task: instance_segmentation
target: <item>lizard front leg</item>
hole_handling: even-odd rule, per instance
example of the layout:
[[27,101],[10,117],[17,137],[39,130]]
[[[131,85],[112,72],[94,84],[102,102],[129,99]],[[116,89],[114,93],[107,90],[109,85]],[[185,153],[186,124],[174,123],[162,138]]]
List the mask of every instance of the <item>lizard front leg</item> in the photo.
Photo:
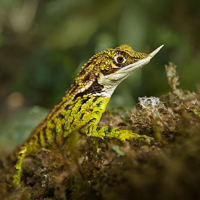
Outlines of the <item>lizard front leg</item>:
[[138,141],[144,141],[146,139],[151,139],[149,140],[153,141],[155,140],[151,137],[144,135],[140,135],[136,133],[134,133],[130,130],[119,130],[115,128],[104,126],[106,127],[97,126],[93,125],[90,125],[85,132],[88,135],[93,137],[106,138],[113,138],[121,140],[123,142],[127,141],[125,140]]
[[140,135],[136,133],[134,133],[130,130],[118,130],[118,129],[106,126],[98,126],[98,124],[104,111],[105,110],[100,107],[102,106],[96,106],[93,111],[88,122],[85,126],[81,131],[83,133],[84,133],[89,136],[103,138],[113,138],[118,139],[124,142],[127,140],[131,140],[131,141],[135,140],[144,141],[145,139],[149,139],[150,141],[154,141],[154,139],[145,135]]

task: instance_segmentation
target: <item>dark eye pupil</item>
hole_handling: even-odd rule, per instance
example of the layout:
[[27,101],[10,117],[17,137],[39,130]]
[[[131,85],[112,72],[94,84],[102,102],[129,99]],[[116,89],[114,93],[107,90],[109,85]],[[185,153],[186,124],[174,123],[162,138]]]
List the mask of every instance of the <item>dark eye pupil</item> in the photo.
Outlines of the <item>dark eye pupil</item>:
[[122,62],[123,61],[123,57],[121,56],[120,55],[117,59],[118,62]]

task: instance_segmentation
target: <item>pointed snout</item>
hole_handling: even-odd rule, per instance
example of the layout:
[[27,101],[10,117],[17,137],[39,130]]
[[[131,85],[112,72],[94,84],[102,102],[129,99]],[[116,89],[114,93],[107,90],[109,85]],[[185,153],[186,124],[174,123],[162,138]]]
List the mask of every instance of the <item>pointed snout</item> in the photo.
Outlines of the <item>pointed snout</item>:
[[147,57],[149,57],[153,58],[160,50],[164,45],[165,44],[162,45],[148,55]]

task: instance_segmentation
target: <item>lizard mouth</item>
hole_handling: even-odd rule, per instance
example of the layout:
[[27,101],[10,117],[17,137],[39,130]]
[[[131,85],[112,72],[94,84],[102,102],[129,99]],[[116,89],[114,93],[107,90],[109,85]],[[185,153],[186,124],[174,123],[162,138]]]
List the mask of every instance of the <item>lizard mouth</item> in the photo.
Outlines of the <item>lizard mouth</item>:
[[149,54],[148,53],[147,57],[140,60],[121,69],[116,72],[120,73],[127,73],[129,74],[133,72],[138,69],[139,69],[145,65],[150,62],[150,61],[160,50],[164,45],[162,45],[155,50]]

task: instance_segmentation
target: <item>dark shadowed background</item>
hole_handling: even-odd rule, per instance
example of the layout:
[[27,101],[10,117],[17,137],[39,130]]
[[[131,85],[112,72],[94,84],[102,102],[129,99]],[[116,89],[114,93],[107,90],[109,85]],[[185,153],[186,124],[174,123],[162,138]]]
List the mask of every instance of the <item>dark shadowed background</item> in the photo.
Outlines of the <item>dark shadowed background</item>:
[[[99,52],[108,48],[114,48],[122,44],[128,44],[135,50],[141,52],[149,53],[159,46],[165,44],[164,48],[158,53],[148,65],[133,74],[118,87],[114,94],[109,104],[109,108],[119,106],[127,108],[133,107],[137,102],[138,96],[158,96],[166,93],[171,90],[167,83],[164,66],[170,61],[178,66],[177,70],[180,76],[181,88],[187,90],[196,90],[196,86],[199,82],[200,70],[200,1],[194,0],[169,0],[165,1],[155,0],[143,0],[139,1],[129,0],[103,0],[99,1],[89,0],[9,0],[0,0],[0,102],[1,116],[0,114],[1,137],[7,136],[15,134],[16,139],[20,138],[20,142],[25,138],[26,127],[33,127],[37,124],[40,119],[38,116],[31,118],[31,115],[38,112],[42,119],[48,112],[38,107],[32,107],[36,105],[50,110],[60,99],[73,81],[81,67],[90,57]],[[15,126],[23,127],[18,130]],[[27,135],[30,130],[28,128]],[[31,110],[29,113],[27,109]]]

